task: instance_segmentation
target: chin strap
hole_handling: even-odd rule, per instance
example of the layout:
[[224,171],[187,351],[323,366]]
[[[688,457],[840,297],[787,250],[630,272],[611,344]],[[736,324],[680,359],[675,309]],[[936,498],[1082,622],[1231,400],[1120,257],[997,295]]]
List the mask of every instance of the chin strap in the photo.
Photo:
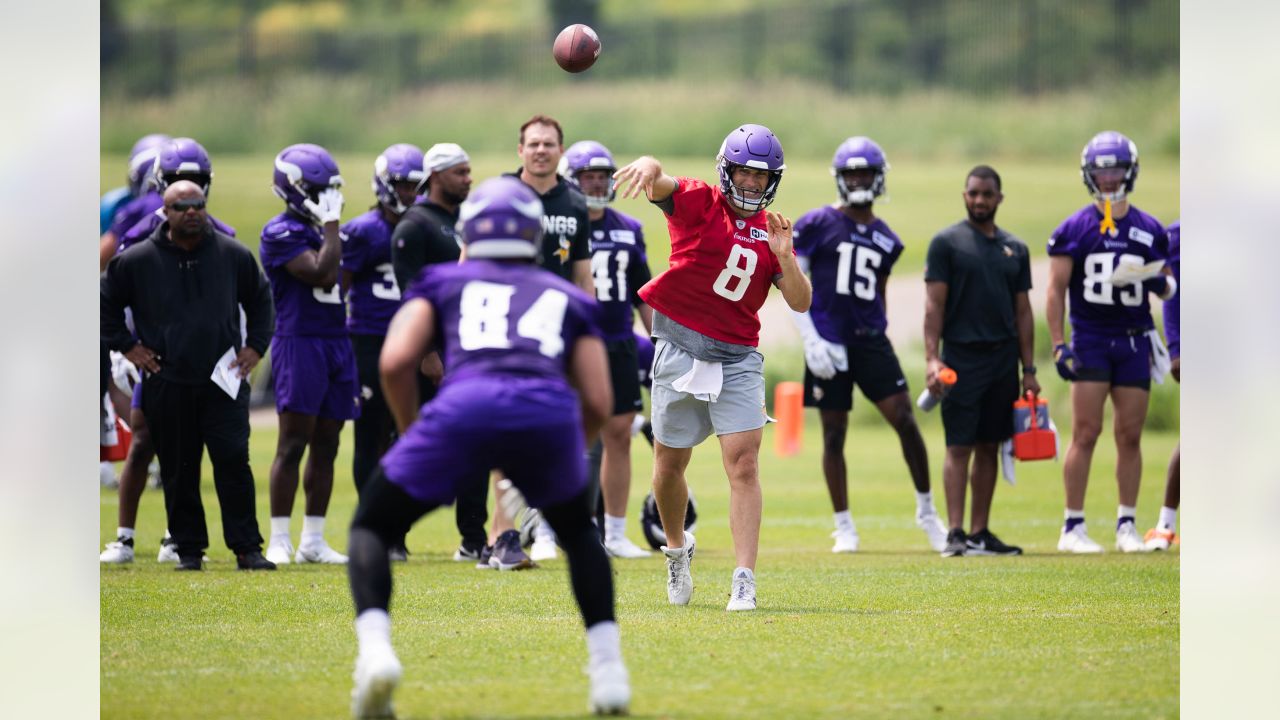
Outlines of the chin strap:
[[1118,233],[1118,229],[1114,220],[1112,213],[1112,202],[1109,197],[1104,199],[1104,216],[1100,223],[1099,232],[1114,237]]

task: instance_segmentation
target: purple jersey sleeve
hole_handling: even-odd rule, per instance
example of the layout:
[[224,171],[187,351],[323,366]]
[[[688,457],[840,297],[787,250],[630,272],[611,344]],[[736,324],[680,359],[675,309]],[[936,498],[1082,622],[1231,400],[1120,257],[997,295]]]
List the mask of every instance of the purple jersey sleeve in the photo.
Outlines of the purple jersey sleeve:
[[879,218],[870,224],[856,223],[837,208],[827,206],[806,213],[796,224],[802,242],[797,244],[797,254],[808,256],[813,287],[813,300],[810,313],[816,328],[823,338],[833,343],[852,344],[869,335],[881,334],[888,327],[884,301],[879,287],[887,278],[903,249],[901,239]]
[[263,268],[271,285],[276,314],[276,336],[342,336],[346,334],[346,309],[339,283],[327,288],[313,287],[294,277],[286,268],[289,262],[308,250],[319,250],[323,242],[320,232],[312,225],[288,213],[282,213],[268,222],[262,232],[259,252]]
[[650,279],[640,222],[624,214],[606,207],[604,217],[591,223],[591,266],[596,300],[601,306],[601,321],[604,338],[610,341],[624,340],[632,336],[633,306],[638,297],[636,293],[641,286]]
[[342,226],[342,267],[352,275],[347,297],[349,312],[347,327],[352,334],[373,335],[385,335],[389,322],[400,304],[401,294],[396,282],[391,255],[391,241],[393,226],[385,220],[380,210],[375,208],[355,218]]
[[[120,237],[117,249],[117,253],[125,250],[132,246],[149,238],[165,221],[164,210],[161,208],[143,218]],[[232,237],[236,236],[236,230],[210,214],[208,219],[216,230]]]
[[163,201],[161,195],[155,192],[148,192],[128,202],[117,211],[112,220],[109,230],[118,238],[122,237],[127,231],[145,217],[163,206]]
[[1180,221],[1176,221],[1168,227],[1169,247],[1169,253],[1168,262],[1172,270],[1173,275],[1179,284],[1179,288],[1171,299],[1164,301],[1163,307],[1165,336],[1171,358],[1180,358],[1180,301],[1181,289],[1180,266]]

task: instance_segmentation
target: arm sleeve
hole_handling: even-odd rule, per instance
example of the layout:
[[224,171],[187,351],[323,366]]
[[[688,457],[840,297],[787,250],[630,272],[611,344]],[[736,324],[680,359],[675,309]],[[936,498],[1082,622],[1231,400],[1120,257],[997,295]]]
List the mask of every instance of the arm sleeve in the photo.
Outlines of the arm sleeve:
[[1068,219],[1059,225],[1053,232],[1047,242],[1047,251],[1050,256],[1057,255],[1070,255],[1074,253],[1076,244],[1074,235],[1071,231]]
[[270,343],[274,329],[274,308],[269,284],[252,254],[246,251],[240,255],[237,294],[240,305],[244,308],[246,321],[246,346],[251,347],[261,355],[265,354]]
[[263,230],[259,250],[263,267],[268,268],[283,267],[296,257],[311,249],[305,239],[288,228],[277,228],[269,226]]
[[893,267],[900,258],[904,251],[905,247],[901,240],[895,237],[895,246],[891,252],[887,253],[880,269],[880,274],[887,277],[891,272]]
[[348,222],[340,228],[340,236],[342,251],[341,268],[353,273],[358,273],[362,271],[367,261],[369,244],[361,232],[360,226]]
[[818,230],[812,213],[807,213],[798,219],[793,228],[793,246],[797,257],[807,257],[813,252],[813,238],[818,235]]
[[646,257],[642,250],[638,248],[627,269],[627,279],[629,291],[629,300],[632,305],[638,305],[644,302],[637,293],[641,287],[652,279],[651,272],[648,266]]
[[1029,250],[1026,246],[1019,243],[1019,270],[1016,283],[1015,291],[1020,292],[1028,292],[1032,287],[1032,281],[1029,257]]
[[591,256],[590,247],[590,220],[584,205],[578,214],[578,222],[577,231],[573,236],[570,243],[570,261],[589,260]]
[[677,184],[676,189],[669,198],[671,202],[671,211],[667,213],[671,223],[684,227],[701,221],[712,207],[716,199],[713,194],[713,189],[704,183],[689,178],[682,177],[676,178]]
[[128,276],[128,269],[122,262],[123,256],[117,255],[108,263],[106,271],[102,274],[100,282],[100,337],[110,350],[125,352],[138,342],[130,333],[125,323],[124,308],[133,303],[132,285]]
[[949,282],[951,272],[950,259],[950,248],[943,235],[937,235],[931,241],[926,255],[925,276],[925,281],[932,281]]
[[408,289],[412,282],[426,262],[426,237],[422,225],[414,219],[406,217],[394,229],[391,242],[391,250],[394,272],[398,286],[403,289]]

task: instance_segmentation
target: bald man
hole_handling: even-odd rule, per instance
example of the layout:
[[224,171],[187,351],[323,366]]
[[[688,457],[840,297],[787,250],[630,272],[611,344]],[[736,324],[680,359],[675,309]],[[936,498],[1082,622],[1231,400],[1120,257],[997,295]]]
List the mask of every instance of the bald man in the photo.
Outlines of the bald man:
[[[275,320],[269,287],[252,253],[233,238],[215,229],[208,219],[204,191],[190,180],[172,183],[163,194],[165,221],[146,240],[111,258],[100,282],[100,336],[110,349],[123,353],[142,372],[143,410],[159,459],[169,529],[177,548],[179,571],[201,570],[208,537],[200,491],[201,455],[208,448],[221,510],[224,539],[242,570],[268,570],[276,568],[261,555],[262,541],[256,520],[254,482],[248,456],[248,376],[269,345]],[[125,326],[124,307],[132,308],[136,337]],[[245,311],[245,331],[242,341],[240,307]]]

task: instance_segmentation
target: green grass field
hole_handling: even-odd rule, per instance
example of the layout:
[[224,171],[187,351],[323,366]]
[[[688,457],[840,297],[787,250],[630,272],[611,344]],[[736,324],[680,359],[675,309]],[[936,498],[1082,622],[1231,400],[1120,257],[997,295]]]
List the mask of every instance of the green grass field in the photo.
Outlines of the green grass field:
[[[940,559],[912,523],[913,498],[894,434],[881,424],[854,425],[848,445],[852,505],[863,547],[854,557],[830,554],[831,512],[821,476],[816,415],[808,414],[802,454],[780,460],[767,431],[761,461],[765,506],[759,566],[759,612],[730,616],[724,610],[733,561],[727,521],[727,489],[714,441],[697,449],[688,475],[700,504],[694,599],[687,609],[667,606],[660,558],[614,563],[618,616],[634,688],[633,715],[658,718],[749,717],[1170,718],[1179,716],[1179,555],[1064,557],[1054,552],[1062,506],[1060,463],[1022,464],[1017,487],[999,484],[991,527],[1027,552],[1025,557]],[[101,717],[106,718],[332,718],[346,715],[355,648],[352,605],[341,567],[288,566],[275,573],[241,574],[220,539],[217,504],[206,462],[205,503],[213,542],[204,574],[178,574],[153,560],[164,524],[162,496],[154,490],[143,496],[136,563],[101,569]],[[406,671],[396,702],[400,718],[521,718],[582,716],[586,705],[585,646],[561,559],[525,573],[483,572],[449,560],[458,540],[450,511],[421,521],[410,536],[411,561],[396,567],[392,636]],[[1087,508],[1095,538],[1107,545],[1115,506],[1114,448],[1100,441]],[[1138,525],[1152,525],[1162,497],[1164,467],[1177,433],[1149,433],[1144,440],[1146,459]],[[327,534],[331,544],[343,549],[354,504],[349,429],[344,436]],[[267,473],[275,442],[274,429],[258,428],[250,440],[261,527],[267,526]],[[648,484],[652,461],[642,439],[636,452],[629,531],[640,542],[634,516]],[[942,431],[935,412],[922,419],[939,507]],[[116,522],[116,494],[101,493],[101,540],[110,541]]]

